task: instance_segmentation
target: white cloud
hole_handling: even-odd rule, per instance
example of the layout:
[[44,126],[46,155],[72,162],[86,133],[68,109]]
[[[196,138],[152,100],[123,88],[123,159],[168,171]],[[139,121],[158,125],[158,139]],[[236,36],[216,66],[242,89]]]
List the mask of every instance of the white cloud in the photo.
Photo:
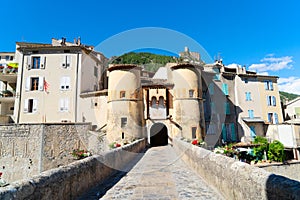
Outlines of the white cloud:
[[261,63],[253,64],[249,66],[249,70],[253,70],[259,72],[274,71],[278,71],[284,69],[288,69],[292,68],[292,64],[293,60],[292,61],[292,56],[276,57],[275,58],[274,54],[268,54],[266,57],[260,60]]
[[293,77],[283,78],[279,78],[278,81],[278,86],[280,91],[283,91],[291,93],[300,94],[300,77],[295,77],[291,76]]
[[263,75],[268,76],[270,74],[267,72],[260,72],[256,73],[259,75]]
[[238,67],[236,66],[241,67],[241,65],[234,63],[227,65],[226,67],[231,68],[235,68]]

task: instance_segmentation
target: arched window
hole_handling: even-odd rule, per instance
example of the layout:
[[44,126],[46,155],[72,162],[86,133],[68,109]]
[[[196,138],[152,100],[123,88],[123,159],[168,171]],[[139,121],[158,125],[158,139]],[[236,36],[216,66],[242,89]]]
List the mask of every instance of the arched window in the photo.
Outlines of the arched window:
[[151,106],[152,108],[156,108],[156,104],[157,100],[156,97],[152,97],[151,102]]
[[164,108],[164,99],[161,95],[159,98],[159,103],[158,107],[160,108]]

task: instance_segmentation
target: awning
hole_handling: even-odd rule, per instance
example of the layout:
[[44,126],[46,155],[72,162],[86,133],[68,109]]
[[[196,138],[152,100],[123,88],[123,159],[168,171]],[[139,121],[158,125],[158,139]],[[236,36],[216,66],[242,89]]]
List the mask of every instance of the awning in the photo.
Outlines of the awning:
[[245,122],[252,123],[264,123],[264,120],[258,117],[256,118],[242,118]]

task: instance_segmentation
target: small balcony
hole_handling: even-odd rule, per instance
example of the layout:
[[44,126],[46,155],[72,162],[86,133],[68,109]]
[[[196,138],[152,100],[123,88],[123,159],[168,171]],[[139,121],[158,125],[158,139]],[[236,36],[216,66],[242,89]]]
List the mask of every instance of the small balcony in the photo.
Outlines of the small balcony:
[[14,102],[15,100],[15,91],[5,90],[4,91],[0,91],[0,103],[5,103]]
[[17,79],[18,67],[18,63],[10,63],[7,65],[1,65],[0,63],[0,81],[11,83],[16,83]]

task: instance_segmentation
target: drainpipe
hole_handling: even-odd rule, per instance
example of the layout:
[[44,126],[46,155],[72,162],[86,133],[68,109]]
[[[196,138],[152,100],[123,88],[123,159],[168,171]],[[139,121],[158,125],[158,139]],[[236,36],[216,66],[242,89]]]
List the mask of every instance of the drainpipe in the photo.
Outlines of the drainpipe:
[[79,53],[77,53],[77,59],[76,74],[76,83],[75,98],[75,122],[77,122],[77,116],[78,110],[77,112],[78,104],[77,106],[78,100],[77,101],[78,95],[78,81],[79,83],[78,79],[79,63]]
[[[19,124],[20,118],[21,103],[22,91],[23,79],[24,63],[24,51],[22,54],[22,60],[21,75],[20,85],[19,98],[19,105],[17,117],[17,124]],[[17,79],[18,81],[18,78]]]

